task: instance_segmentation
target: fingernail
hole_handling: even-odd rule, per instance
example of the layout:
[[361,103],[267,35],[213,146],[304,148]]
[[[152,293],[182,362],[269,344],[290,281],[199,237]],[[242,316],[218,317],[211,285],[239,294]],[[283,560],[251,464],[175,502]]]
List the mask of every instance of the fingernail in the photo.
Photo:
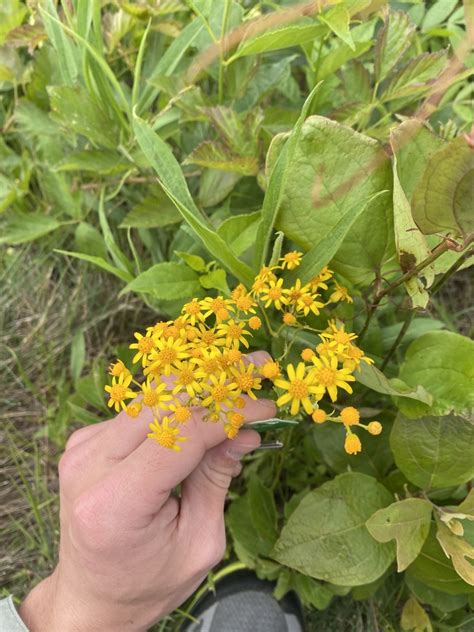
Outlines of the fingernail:
[[227,450],[226,455],[230,458],[236,461],[240,461],[244,456],[257,448],[254,444],[237,444],[232,446]]
[[273,441],[275,442],[271,442],[263,443],[258,447],[255,449],[259,450],[263,450],[280,449],[284,447],[283,443],[279,441]]

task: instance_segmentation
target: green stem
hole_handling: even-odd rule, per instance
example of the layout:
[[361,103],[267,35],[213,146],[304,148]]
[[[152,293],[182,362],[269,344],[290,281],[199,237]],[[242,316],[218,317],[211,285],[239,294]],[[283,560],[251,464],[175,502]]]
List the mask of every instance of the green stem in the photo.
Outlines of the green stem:
[[398,348],[401,343],[411,324],[414,317],[417,312],[416,309],[408,312],[402,327],[397,337],[392,346],[389,350],[379,370],[383,371]]

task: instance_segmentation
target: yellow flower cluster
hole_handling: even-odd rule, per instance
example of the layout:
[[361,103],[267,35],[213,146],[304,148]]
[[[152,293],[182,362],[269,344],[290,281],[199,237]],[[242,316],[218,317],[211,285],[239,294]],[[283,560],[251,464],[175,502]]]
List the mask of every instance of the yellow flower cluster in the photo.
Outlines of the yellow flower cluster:
[[[272,382],[277,395],[277,406],[288,408],[291,415],[298,415],[301,407],[317,424],[329,420],[344,423],[347,432],[345,448],[350,455],[361,451],[360,441],[350,428],[356,423],[376,435],[382,430],[379,423],[359,424],[359,412],[351,407],[343,408],[340,416],[328,415],[319,408],[319,402],[327,394],[333,403],[338,399],[338,388],[352,394],[353,374],[362,361],[372,362],[354,343],[356,336],[345,331],[345,326],[332,319],[319,335],[321,341],[314,349],[306,348],[301,353],[302,363],[286,365],[286,376],[282,375],[279,362],[271,360],[256,368],[244,355],[253,332],[262,327],[262,318],[272,336],[280,336],[285,328],[306,329],[305,320],[309,314],[318,315],[326,305],[341,301],[353,302],[347,290],[332,279],[333,274],[327,267],[305,285],[298,279],[287,288],[281,275],[298,267],[303,254],[295,251],[284,255],[277,265],[260,269],[250,290],[239,284],[228,297],[207,297],[201,300],[194,298],[183,306],[180,316],[174,320],[158,322],[143,334],[135,333],[135,342],[129,346],[135,353],[132,363],[141,365],[142,381],[136,380],[129,369],[119,360],[109,368],[113,383],[104,387],[109,396],[108,405],[117,411],[124,410],[131,418],[136,418],[144,406],[152,410],[154,419],[150,426],[149,436],[166,448],[178,450],[185,437],[180,436],[180,426],[187,423],[197,406],[207,409],[205,420],[211,422],[222,421],[228,438],[234,438],[245,420],[240,411],[245,405],[244,395],[255,399],[264,379]],[[272,327],[268,310],[281,314],[277,332]],[[321,295],[321,291],[332,292],[325,301]]]

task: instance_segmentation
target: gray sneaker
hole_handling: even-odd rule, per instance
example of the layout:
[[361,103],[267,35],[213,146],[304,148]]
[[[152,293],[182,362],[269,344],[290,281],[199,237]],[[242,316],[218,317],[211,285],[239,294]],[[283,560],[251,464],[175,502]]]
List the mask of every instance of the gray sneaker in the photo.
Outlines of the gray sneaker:
[[217,584],[215,593],[208,592],[198,603],[191,613],[199,622],[186,622],[180,632],[304,632],[302,609],[297,596],[293,593],[288,593],[281,601],[277,601],[272,594],[274,586],[271,582],[258,579],[254,574],[248,571],[238,571],[224,578]]

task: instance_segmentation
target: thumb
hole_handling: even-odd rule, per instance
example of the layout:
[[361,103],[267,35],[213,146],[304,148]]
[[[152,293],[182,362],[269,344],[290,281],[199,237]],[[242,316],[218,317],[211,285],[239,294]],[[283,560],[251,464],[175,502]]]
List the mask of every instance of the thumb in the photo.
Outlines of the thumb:
[[226,496],[233,476],[237,476],[241,470],[241,458],[246,454],[256,449],[260,444],[260,437],[258,433],[252,430],[241,430],[237,438],[233,440],[228,439],[206,452],[200,463],[182,484],[181,505],[181,520],[189,524],[216,522],[223,522],[223,513]]

